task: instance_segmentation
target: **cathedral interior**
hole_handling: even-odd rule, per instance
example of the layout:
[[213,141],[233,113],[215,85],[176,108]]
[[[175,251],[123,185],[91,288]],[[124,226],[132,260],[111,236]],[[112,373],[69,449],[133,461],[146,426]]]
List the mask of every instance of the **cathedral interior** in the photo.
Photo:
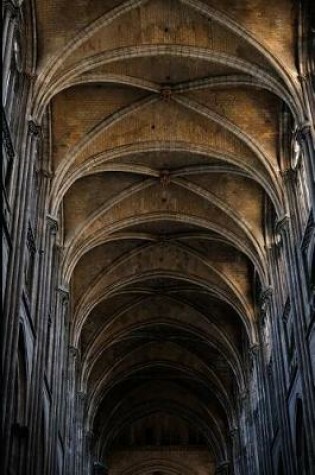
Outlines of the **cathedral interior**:
[[3,246],[1,344],[1,428],[2,440],[1,475],[315,475],[315,1],[308,0],[4,0],[2,10],[3,27],[2,146],[2,240]]

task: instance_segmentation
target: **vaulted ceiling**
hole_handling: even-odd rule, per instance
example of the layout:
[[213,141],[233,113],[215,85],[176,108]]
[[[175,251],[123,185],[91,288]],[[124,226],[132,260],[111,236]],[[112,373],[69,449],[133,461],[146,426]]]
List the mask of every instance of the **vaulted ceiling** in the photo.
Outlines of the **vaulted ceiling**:
[[71,292],[72,343],[80,349],[82,361],[81,389],[87,392],[89,412],[88,424],[98,440],[100,452],[109,453],[118,443],[145,443],[144,430],[157,427],[163,416],[187,434],[186,441],[194,440],[207,446],[215,458],[225,459],[230,434],[236,424],[237,396],[245,390],[245,365],[249,348],[257,343],[257,313],[254,302],[255,281],[267,286],[265,211],[271,205],[279,216],[283,211],[282,179],[279,173],[279,139],[280,117],[285,107],[297,116],[297,82],[293,50],[296,12],[291,1],[239,0],[117,0],[43,1],[37,0],[38,42],[38,75],[34,116],[50,116],[51,159],[53,176],[50,200],[51,215],[59,217],[63,227],[62,275]]

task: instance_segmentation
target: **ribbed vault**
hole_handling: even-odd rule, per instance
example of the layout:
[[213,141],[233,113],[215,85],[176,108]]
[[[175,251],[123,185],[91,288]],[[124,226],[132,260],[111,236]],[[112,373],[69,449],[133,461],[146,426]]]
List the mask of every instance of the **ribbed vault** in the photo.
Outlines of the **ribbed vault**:
[[[220,463],[231,457],[231,438],[237,419],[238,400],[244,392],[249,350],[257,344],[257,317],[255,288],[267,287],[266,260],[265,209],[272,206],[278,218],[284,214],[282,177],[279,172],[279,120],[284,109],[290,109],[297,122],[303,122],[294,64],[291,1],[281,0],[267,4],[263,1],[203,0],[93,1],[68,2],[57,0],[53,2],[37,1],[39,68],[33,115],[37,119],[50,116],[52,179],[49,201],[51,215],[63,223],[62,278],[71,295],[71,344],[78,349],[81,357],[80,390],[87,395],[87,430],[93,433],[92,448],[96,457],[103,462],[114,460],[116,451],[127,447],[190,445],[206,451],[212,462]],[[150,463],[140,460],[120,473],[192,474],[194,469],[179,461],[168,461],[159,454]]]

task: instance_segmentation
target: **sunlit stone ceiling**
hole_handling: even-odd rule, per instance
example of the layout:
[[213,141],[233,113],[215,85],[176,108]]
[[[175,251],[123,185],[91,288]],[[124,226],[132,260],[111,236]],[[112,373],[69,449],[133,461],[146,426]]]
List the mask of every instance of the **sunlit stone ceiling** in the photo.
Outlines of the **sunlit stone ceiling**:
[[279,212],[283,204],[278,148],[279,118],[285,107],[297,112],[293,105],[297,84],[293,52],[295,11],[291,1],[185,0],[91,1],[37,0],[39,62],[34,117],[50,117],[51,160],[53,177],[50,198],[51,213],[63,223],[62,275],[71,295],[71,343],[79,349],[82,362],[81,390],[87,393],[89,428],[96,438],[100,453],[111,454],[116,446],[131,443],[130,433],[137,434],[132,443],[146,444],[146,429],[154,431],[163,418],[180,432],[173,431],[173,440],[195,441],[205,446],[216,460],[226,458],[229,440],[236,421],[237,399],[245,390],[245,364],[249,351],[257,342],[257,314],[254,304],[254,291],[266,277],[266,242],[264,232],[265,208],[270,206]]

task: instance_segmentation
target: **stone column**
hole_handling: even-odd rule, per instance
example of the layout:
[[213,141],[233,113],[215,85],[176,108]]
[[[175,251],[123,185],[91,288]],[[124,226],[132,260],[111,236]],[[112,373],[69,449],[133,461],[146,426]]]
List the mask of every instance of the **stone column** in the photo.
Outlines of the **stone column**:
[[238,408],[239,430],[239,462],[240,474],[248,473],[247,454],[246,450],[248,438],[248,433],[247,421],[245,416],[248,402],[249,395],[247,385],[238,395]]
[[287,274],[289,278],[290,293],[293,313],[293,325],[296,341],[296,345],[298,364],[301,376],[303,395],[303,402],[305,411],[305,425],[308,436],[308,445],[311,463],[315,466],[315,446],[310,442],[315,440],[315,399],[310,358],[306,343],[306,337],[304,328],[305,324],[305,309],[302,297],[303,294],[301,278],[302,269],[299,269],[299,265],[294,240],[292,243],[292,228],[290,228],[290,222],[287,218],[278,229],[281,234],[284,243],[284,247],[286,258]]
[[[37,333],[36,344],[34,352],[33,373],[33,379],[30,410],[31,435],[28,453],[29,473],[36,473],[36,467],[31,465],[36,462],[36,454],[38,449],[41,445],[41,439],[40,424],[38,424],[38,414],[40,414],[43,402],[43,395],[46,353],[48,351],[46,338],[48,329],[51,324],[50,315],[50,311],[52,295],[52,285],[54,269],[52,264],[53,258],[53,253],[58,227],[57,222],[49,216],[46,216],[43,235],[41,237],[41,252],[39,265],[36,310],[36,325]],[[46,467],[49,468],[51,455],[50,447],[47,447],[46,454],[47,454]],[[51,391],[50,385],[48,390]]]
[[[4,373],[5,375],[6,364],[10,356],[10,351],[14,353],[12,340],[14,331],[13,321],[15,309],[17,311],[16,306],[20,307],[20,297],[24,278],[23,266],[25,254],[25,246],[27,231],[27,215],[26,211],[30,195],[29,184],[29,173],[30,165],[25,163],[25,170],[21,165],[20,176],[20,186],[17,187],[20,191],[20,202],[16,204],[14,212],[12,233],[13,245],[11,260],[10,272],[8,276],[8,281],[10,285],[8,285],[6,299],[4,303],[4,312],[3,319],[5,326],[2,330],[3,342],[2,348],[3,352],[2,362],[4,363]],[[39,132],[39,128],[30,120],[28,129],[27,144],[25,161],[31,162],[34,148],[38,139]]]
[[17,186],[19,190],[19,196],[14,205],[12,224],[12,249],[7,278],[6,298],[4,304],[4,308],[1,325],[3,377],[2,378],[2,427],[4,454],[2,462],[5,474],[7,469],[8,457],[8,450],[5,449],[6,445],[10,440],[10,436],[12,416],[12,406],[14,386],[14,379],[15,357],[17,351],[18,339],[19,316],[22,292],[24,283],[24,268],[26,245],[26,240],[28,225],[28,208],[30,197],[30,171],[32,170],[33,162],[34,148],[39,137],[40,127],[30,120],[25,137],[25,156],[21,162]]
[[282,321],[280,317],[282,314],[282,310],[279,299],[277,299],[277,294],[279,279],[277,265],[276,249],[274,244],[268,251],[269,270],[272,288],[275,289],[270,300],[270,306],[272,326],[273,350],[273,357],[275,372],[274,376],[275,384],[274,390],[276,395],[278,414],[279,414],[278,421],[279,429],[283,435],[282,440],[283,452],[287,465],[287,475],[295,475],[295,467],[293,446],[290,425],[287,400],[287,385],[285,367],[283,355],[283,348],[281,338],[283,331],[281,327]]
[[75,469],[74,473],[77,475],[83,475],[83,456],[85,452],[84,450],[85,442],[85,435],[84,426],[86,406],[86,393],[79,391],[76,396],[76,419],[75,423],[76,427],[75,429],[76,435],[76,456]]
[[[260,466],[260,470],[265,474],[267,473],[266,467],[265,448],[269,441],[265,432],[265,415],[266,417],[265,400],[264,387],[262,383],[262,374],[263,369],[262,362],[262,348],[259,344],[255,344],[250,347],[250,355],[252,370],[252,378],[251,383],[253,383],[254,376],[256,385],[251,392],[251,408],[250,408],[252,416],[252,457],[253,473],[258,472],[258,465]],[[257,415],[257,421],[254,416]],[[269,292],[270,288],[266,291]]]
[[67,335],[65,335],[65,324],[68,319],[69,292],[66,286],[60,285],[57,288],[57,297],[55,313],[55,325],[54,340],[55,342],[52,362],[53,368],[53,375],[52,379],[53,393],[51,412],[52,427],[51,428],[51,450],[52,454],[51,467],[52,474],[55,472],[56,463],[58,431],[63,438],[60,416],[65,404],[63,391],[62,389],[67,380],[63,372],[63,368],[65,365],[65,350],[68,346],[68,342],[66,341]]
[[238,427],[234,427],[230,432],[229,434],[232,444],[233,467],[234,471],[234,475],[241,475],[241,465],[240,456],[241,458],[240,449],[241,445],[240,442],[240,436],[239,429]]
[[[259,300],[259,317],[261,325],[259,335],[261,346],[258,356],[258,364],[257,368],[258,372],[258,379],[259,387],[258,392],[262,395],[261,402],[259,405],[259,409],[261,420],[263,438],[264,442],[261,446],[261,452],[263,452],[264,464],[264,474],[272,475],[272,463],[270,453],[270,448],[269,446],[273,436],[270,408],[269,397],[267,394],[269,384],[267,371],[268,369],[266,364],[264,351],[265,349],[264,340],[261,331],[268,318],[268,326],[270,323],[270,308],[272,293],[271,287],[267,287],[261,294]],[[272,341],[270,341],[268,345],[272,345]],[[272,352],[272,346],[269,351]],[[272,338],[270,333],[270,339]]]
[[75,473],[74,471],[75,463],[76,441],[76,425],[75,421],[76,415],[76,371],[78,355],[78,349],[73,346],[69,346],[68,381],[68,388],[67,411],[67,421],[65,441],[66,450],[65,461],[65,473],[71,474]]
[[241,473],[251,474],[255,472],[253,468],[254,464],[256,467],[256,449],[255,442],[257,439],[254,428],[253,421],[253,400],[256,399],[252,397],[252,385],[254,376],[253,375],[256,370],[254,366],[255,362],[253,356],[257,349],[257,345],[254,345],[249,349],[246,367],[246,388],[240,395],[240,404],[242,408],[241,416],[243,420],[243,447],[246,447],[246,466],[241,468]]

